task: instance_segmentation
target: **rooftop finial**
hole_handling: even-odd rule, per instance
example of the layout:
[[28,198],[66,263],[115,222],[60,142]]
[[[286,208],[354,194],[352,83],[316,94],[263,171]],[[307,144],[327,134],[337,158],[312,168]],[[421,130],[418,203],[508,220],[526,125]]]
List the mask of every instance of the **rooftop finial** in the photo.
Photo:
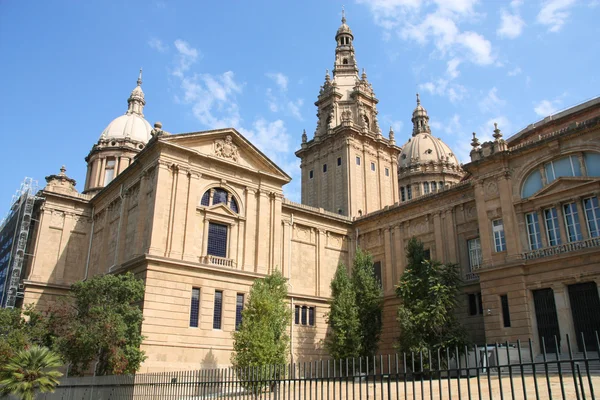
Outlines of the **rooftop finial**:
[[346,23],[345,12],[344,6],[342,6],[342,23],[344,24]]
[[474,131],[472,134],[473,138],[471,142],[471,146],[475,149],[477,149],[479,147],[480,143],[476,136],[476,134]]
[[139,86],[141,86],[142,82],[142,68],[140,68],[139,77],[138,75],[137,84]]
[[66,169],[64,165],[62,165],[62,167],[60,169],[60,175],[65,175]]
[[420,102],[420,97],[418,92],[416,95],[417,101],[417,105],[418,105],[422,104]]
[[493,132],[494,132],[493,136],[497,142],[499,140],[502,138],[502,134],[500,130],[499,128],[498,130],[498,125],[495,121],[494,125],[494,129],[495,128]]

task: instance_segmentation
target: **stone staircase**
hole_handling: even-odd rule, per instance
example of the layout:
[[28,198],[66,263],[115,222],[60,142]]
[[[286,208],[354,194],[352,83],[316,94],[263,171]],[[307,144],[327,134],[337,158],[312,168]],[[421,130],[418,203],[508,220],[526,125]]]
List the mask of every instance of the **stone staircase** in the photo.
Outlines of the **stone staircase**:
[[[557,355],[553,353],[546,354],[546,358],[547,368],[549,373],[556,374],[559,372],[559,363],[561,372],[566,373],[571,373],[572,371],[573,365],[578,365],[582,375],[586,374],[586,361],[585,361],[583,352],[576,352],[578,353],[573,353],[572,362],[568,354],[561,354]],[[600,375],[600,361],[598,352],[587,352],[587,363],[590,373],[596,375]],[[539,355],[534,359],[536,372],[537,373],[545,373],[546,368],[544,364],[544,360],[543,355]],[[528,366],[523,369],[530,374],[532,371],[532,366]],[[520,368],[516,369],[520,374]],[[513,369],[513,374],[515,371],[515,367]]]

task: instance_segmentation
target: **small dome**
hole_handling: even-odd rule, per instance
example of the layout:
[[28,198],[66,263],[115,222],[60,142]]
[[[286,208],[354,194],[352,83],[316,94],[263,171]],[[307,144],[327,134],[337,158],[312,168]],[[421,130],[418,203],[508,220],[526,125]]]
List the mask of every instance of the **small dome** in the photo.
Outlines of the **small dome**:
[[400,168],[407,168],[413,165],[435,163],[440,163],[447,164],[458,167],[460,166],[459,161],[452,151],[442,140],[427,133],[420,133],[411,138],[402,148],[399,158],[399,164]]
[[150,140],[151,136],[152,126],[143,117],[136,113],[128,113],[118,117],[111,122],[104,130],[101,135],[100,139],[121,138],[128,138],[132,140],[141,142],[145,144]]
[[342,24],[338,29],[336,35],[336,40],[338,36],[342,34],[348,34],[353,37],[352,32],[349,26],[346,23],[345,12],[342,8]]

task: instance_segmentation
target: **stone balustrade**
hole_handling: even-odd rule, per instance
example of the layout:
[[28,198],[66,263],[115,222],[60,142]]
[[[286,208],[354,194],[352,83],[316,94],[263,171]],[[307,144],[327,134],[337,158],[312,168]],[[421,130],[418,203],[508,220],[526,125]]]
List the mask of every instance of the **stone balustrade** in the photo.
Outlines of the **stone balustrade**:
[[206,264],[210,265],[214,265],[222,267],[237,268],[235,261],[232,259],[225,258],[212,255],[207,255],[205,256],[201,256],[200,258],[200,262]]
[[538,249],[529,251],[522,253],[522,258],[526,260],[536,259],[551,256],[568,252],[575,251],[592,247],[600,247],[600,237],[596,237],[580,241],[567,243],[555,246]]
[[467,272],[464,277],[464,281],[467,282],[478,281],[479,279],[479,275],[476,273],[471,272]]

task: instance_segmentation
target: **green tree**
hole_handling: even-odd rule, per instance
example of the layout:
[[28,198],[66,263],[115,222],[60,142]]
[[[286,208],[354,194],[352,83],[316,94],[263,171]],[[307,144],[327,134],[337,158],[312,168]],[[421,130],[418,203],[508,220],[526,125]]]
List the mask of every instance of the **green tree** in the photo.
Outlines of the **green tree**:
[[377,352],[378,346],[382,330],[383,293],[374,271],[372,257],[369,253],[358,248],[354,259],[352,275],[352,285],[355,293],[359,316],[361,345],[359,355],[363,357],[373,357]]
[[352,281],[344,264],[339,263],[334,277],[330,284],[331,290],[330,310],[327,316],[328,328],[328,332],[324,344],[329,354],[335,359],[341,359],[354,357],[358,357],[361,353],[362,344],[361,337],[361,330],[359,314],[359,309],[356,302],[356,296]]
[[36,392],[54,392],[54,388],[59,384],[58,378],[63,375],[55,369],[63,365],[59,355],[45,347],[35,346],[22,350],[11,358],[7,364],[0,368],[0,390],[4,393],[9,393],[14,395],[23,400],[33,400],[35,396]]
[[34,344],[47,345],[50,343],[45,318],[31,306],[27,306],[23,310],[16,308],[0,308],[0,365],[5,365],[14,356],[20,351]]
[[263,383],[246,383],[246,388],[254,392],[261,390],[267,385],[264,381],[274,377],[274,369],[258,368],[269,365],[282,366],[286,363],[290,340],[287,331],[291,318],[291,312],[286,301],[287,295],[287,281],[278,270],[264,278],[255,280],[249,294],[247,303],[242,312],[242,321],[238,331],[233,333],[234,345],[234,352],[231,357],[232,364],[241,375],[242,379],[250,377],[245,375],[251,368],[254,380],[263,380]]
[[406,249],[408,264],[396,288],[396,293],[401,302],[398,311],[398,320],[400,327],[400,335],[397,347],[401,352],[427,353],[430,349],[434,355],[438,349],[445,351],[446,348],[463,350],[468,342],[466,332],[457,319],[455,312],[461,282],[459,268],[456,264],[443,264],[437,261],[425,259],[423,243],[414,237],[409,240]]
[[141,334],[142,312],[137,303],[144,299],[144,282],[130,273],[120,275],[110,275],[97,276],[85,281],[78,282],[72,285],[72,301],[65,303],[50,311],[49,323],[50,329],[55,337],[55,348],[70,365],[70,374],[81,375],[94,366],[97,375],[120,374],[127,374],[136,372],[145,358],[144,353],[140,348],[143,338]]

